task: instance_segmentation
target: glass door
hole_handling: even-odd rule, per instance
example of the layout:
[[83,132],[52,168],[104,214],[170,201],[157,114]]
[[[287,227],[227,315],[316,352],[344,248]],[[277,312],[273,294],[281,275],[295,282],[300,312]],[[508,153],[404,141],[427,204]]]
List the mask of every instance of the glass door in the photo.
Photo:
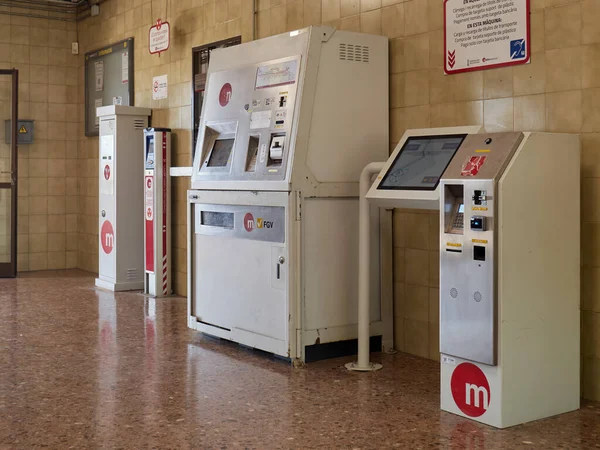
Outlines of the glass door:
[[18,166],[17,148],[18,132],[18,69],[7,70],[3,69],[0,73],[0,194],[0,278],[16,277],[17,263],[17,188]]

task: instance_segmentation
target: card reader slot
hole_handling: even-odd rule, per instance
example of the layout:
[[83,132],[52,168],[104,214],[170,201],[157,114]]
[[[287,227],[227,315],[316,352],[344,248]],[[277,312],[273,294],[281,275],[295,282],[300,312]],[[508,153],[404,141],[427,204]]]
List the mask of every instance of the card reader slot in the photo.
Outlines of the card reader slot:
[[246,172],[255,172],[257,160],[260,136],[256,135],[249,136],[249,139],[246,166],[245,168]]

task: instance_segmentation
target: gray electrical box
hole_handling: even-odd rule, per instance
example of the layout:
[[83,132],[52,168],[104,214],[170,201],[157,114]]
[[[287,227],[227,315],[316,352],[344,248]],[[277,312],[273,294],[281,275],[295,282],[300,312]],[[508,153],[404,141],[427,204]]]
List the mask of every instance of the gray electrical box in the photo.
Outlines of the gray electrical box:
[[[34,141],[34,120],[19,120],[18,123],[17,133],[18,137],[17,141],[18,145],[28,144],[32,144]],[[5,120],[5,143],[11,145],[11,132],[12,120]]]

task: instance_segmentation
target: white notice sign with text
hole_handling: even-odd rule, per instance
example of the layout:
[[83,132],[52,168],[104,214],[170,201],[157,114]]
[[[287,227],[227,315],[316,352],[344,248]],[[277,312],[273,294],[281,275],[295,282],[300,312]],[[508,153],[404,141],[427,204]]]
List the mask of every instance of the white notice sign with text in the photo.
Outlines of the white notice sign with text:
[[149,51],[151,54],[160,53],[165,51],[169,49],[170,45],[170,26],[168,22],[163,22],[158,18],[156,25],[152,26],[149,30]]
[[152,88],[153,100],[157,100],[166,99],[168,96],[168,75],[163,75],[159,76],[153,78],[153,84]]
[[444,7],[445,47],[444,51],[445,63],[444,67],[447,74],[452,74],[528,63],[530,59],[530,0],[444,0]]

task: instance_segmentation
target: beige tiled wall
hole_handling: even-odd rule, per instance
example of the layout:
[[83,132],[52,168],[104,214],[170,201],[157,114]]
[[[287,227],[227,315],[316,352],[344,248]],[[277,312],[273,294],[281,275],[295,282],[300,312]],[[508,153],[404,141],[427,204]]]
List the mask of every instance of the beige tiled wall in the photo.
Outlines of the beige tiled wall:
[[[532,0],[532,64],[518,67],[450,76],[443,75],[443,31],[442,0],[256,0],[256,37],[264,37],[305,26],[324,23],[346,30],[382,34],[390,37],[390,145],[394,146],[407,128],[484,124],[488,131],[525,130],[583,133],[582,184],[583,188],[582,243],[582,352],[584,397],[600,399],[600,210],[597,199],[600,194],[600,19],[600,0]],[[110,0],[101,6],[100,18],[86,20],[79,25],[80,39],[84,51],[130,36],[136,37],[136,105],[154,107],[154,124],[174,128],[174,164],[190,164],[190,134],[191,50],[193,46],[241,34],[246,41],[252,36],[252,0],[170,0],[167,11],[166,1],[132,0]],[[396,211],[394,237],[396,346],[399,350],[434,359],[438,358],[438,242],[435,236],[438,225],[437,213],[418,211]],[[80,124],[80,197],[81,205],[79,265],[94,271],[97,264],[97,214],[94,201],[97,194],[97,140],[84,138]],[[174,181],[174,244],[176,255],[175,290],[185,295],[185,179]],[[147,29],[159,15],[169,20],[174,31],[173,48],[160,58],[149,56],[146,49]],[[149,89],[152,76],[169,73],[169,100],[151,102]]]
[[[134,37],[135,97],[135,106],[153,108],[152,125],[159,127],[168,127],[172,129],[172,164],[176,166],[191,166],[192,125],[191,95],[192,65],[192,47],[240,35],[246,40],[251,39],[252,27],[251,1],[247,0],[222,0],[216,1],[194,0],[131,0],[109,0],[101,5],[101,16],[87,19],[79,23],[79,36],[81,48],[79,63],[79,90],[80,116],[83,121],[84,81],[83,54],[87,52],[129,37]],[[92,271],[98,270],[98,138],[85,138],[83,130],[83,122],[79,123],[79,184],[81,204],[79,222],[79,267]],[[189,178],[172,178],[173,228],[173,285],[176,293],[186,295],[186,191],[189,187]],[[158,17],[169,21],[171,29],[171,48],[160,56],[148,53],[148,30]],[[152,101],[151,89],[152,77],[168,74],[168,100]]]
[[[34,119],[35,144],[19,146],[18,215],[18,271],[73,268],[77,266],[77,192],[76,171],[77,145],[77,58],[70,53],[71,42],[76,40],[76,24],[37,18],[11,16],[0,14],[0,25],[5,30],[0,35],[0,64],[2,68],[19,68],[19,119]],[[4,141],[4,119],[9,117],[2,116],[2,141]],[[25,13],[30,11],[14,8],[12,12]],[[2,102],[9,105],[11,101],[3,95]],[[2,90],[10,88],[2,82]],[[40,11],[39,15],[47,14]]]

